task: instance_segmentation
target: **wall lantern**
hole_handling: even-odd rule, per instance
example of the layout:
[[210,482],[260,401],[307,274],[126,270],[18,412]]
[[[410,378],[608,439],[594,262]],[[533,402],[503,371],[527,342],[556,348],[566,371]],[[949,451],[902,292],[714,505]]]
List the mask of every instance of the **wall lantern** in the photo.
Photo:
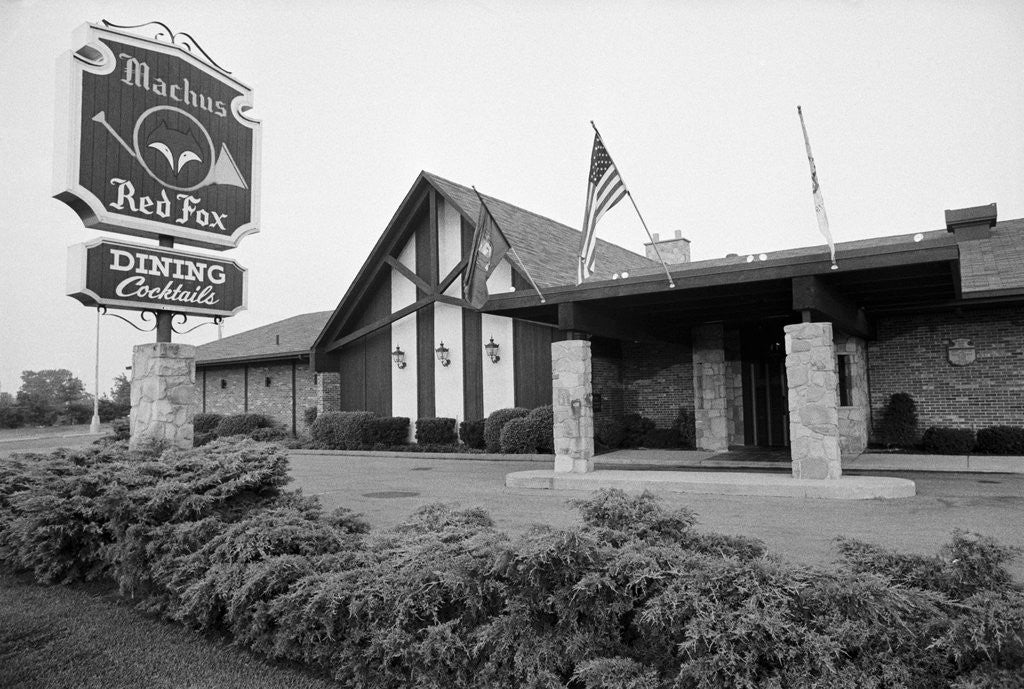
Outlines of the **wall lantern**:
[[226,379],[221,379],[220,383],[220,387],[223,389],[226,389],[227,387],[227,383]]
[[446,367],[450,365],[449,350],[441,341],[439,347],[435,349],[435,351],[438,360],[441,362],[442,366]]
[[404,369],[407,365],[405,360],[406,356],[404,352],[396,344],[396,349],[392,353],[392,358],[396,365],[397,369]]
[[268,376],[266,377],[265,378],[265,385],[266,387],[270,387],[272,382],[270,377]]
[[492,336],[490,339],[489,343],[485,344],[484,346],[487,355],[493,363],[497,364],[500,360],[500,356],[498,355],[499,345],[495,343]]

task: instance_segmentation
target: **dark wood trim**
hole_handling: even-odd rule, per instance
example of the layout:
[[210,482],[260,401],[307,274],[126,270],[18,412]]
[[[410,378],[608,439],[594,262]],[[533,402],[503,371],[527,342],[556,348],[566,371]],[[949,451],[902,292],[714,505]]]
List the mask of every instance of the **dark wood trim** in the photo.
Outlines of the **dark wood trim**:
[[243,394],[243,409],[244,413],[248,413],[249,407],[248,395],[249,393],[249,365],[245,363],[243,371],[244,375]]
[[297,399],[296,376],[296,362],[293,360],[291,368],[291,399],[292,435],[297,436]]
[[327,349],[328,352],[333,352],[356,340],[390,324],[414,312],[416,312],[434,301],[434,296],[429,296],[420,299],[413,303],[377,321],[352,332],[331,344]]
[[419,418],[434,417],[436,406],[435,400],[434,329],[434,309],[432,305],[418,310],[416,315],[417,335],[416,353],[417,361],[417,375],[418,397],[417,410]]
[[820,276],[802,276],[792,278],[792,303],[793,311],[802,311],[804,323],[809,321],[811,316],[827,319],[835,325],[851,335],[867,339],[874,339],[874,328],[864,312],[854,302],[827,285]]
[[463,299],[441,294],[437,294],[435,298],[436,301],[459,307],[472,309],[473,307]]
[[204,368],[202,371],[202,412],[205,413],[207,412],[207,372]]
[[392,256],[386,256],[383,261],[386,263],[415,285],[421,291],[425,293],[430,293],[434,289],[429,285],[418,275]]
[[514,320],[511,346],[514,366],[514,404],[518,407],[532,408],[552,403],[551,356],[552,329],[517,320]]
[[[482,330],[482,314],[474,308],[462,308],[462,341],[464,366],[463,373],[464,419],[469,420],[483,419],[483,364],[491,365],[489,361],[484,362],[481,348],[483,343]],[[468,257],[472,255],[475,230],[474,225],[463,216],[460,224],[463,261],[468,264]]]
[[443,294],[468,265],[468,258],[463,257],[459,263],[451,270],[439,284],[436,289],[436,293]]

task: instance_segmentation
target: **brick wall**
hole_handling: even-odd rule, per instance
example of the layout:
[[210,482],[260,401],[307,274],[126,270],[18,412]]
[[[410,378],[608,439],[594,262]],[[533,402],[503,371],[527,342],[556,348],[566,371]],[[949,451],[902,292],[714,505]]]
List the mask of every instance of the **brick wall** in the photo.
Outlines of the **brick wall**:
[[[921,431],[932,425],[971,427],[975,429],[995,424],[1024,425],[1024,312],[1016,307],[955,312],[930,313],[879,319],[877,323],[877,339],[868,345],[869,384],[873,420],[877,423],[890,396],[897,392],[906,392],[916,400]],[[948,361],[947,348],[953,338],[969,338],[975,346],[976,361],[966,366],[954,366]]]
[[594,395],[601,394],[601,411],[594,410],[595,424],[599,424],[614,416],[621,415],[629,411],[624,408],[624,394],[621,371],[621,362],[617,357],[605,356],[592,356],[592,383]]
[[[199,375],[199,385],[202,385],[202,374],[206,377],[206,400],[204,411],[226,415],[246,412],[266,414],[288,430],[292,431],[293,411],[292,362],[248,365],[248,396],[246,400],[245,365],[204,368]],[[316,407],[318,403],[318,386],[314,381],[314,375],[306,362],[296,362],[295,367],[295,416],[296,430],[299,434],[305,429],[304,410],[308,407]],[[221,387],[221,380],[226,381],[226,387]]]
[[[244,386],[244,367],[240,366],[202,368],[197,376],[197,385],[202,388],[205,378],[205,400],[202,406],[202,411],[210,413],[226,414],[234,414],[243,413],[245,409]],[[226,382],[222,388],[222,380]]]
[[658,427],[666,428],[672,425],[681,407],[693,408],[693,375],[692,352],[689,344],[622,343],[621,375],[623,395],[623,407],[625,412],[636,412],[654,420]]

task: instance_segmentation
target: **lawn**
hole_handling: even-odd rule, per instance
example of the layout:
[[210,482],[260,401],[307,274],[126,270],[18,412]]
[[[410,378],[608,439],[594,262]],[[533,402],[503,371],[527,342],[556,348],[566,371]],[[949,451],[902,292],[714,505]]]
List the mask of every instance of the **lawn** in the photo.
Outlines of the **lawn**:
[[91,585],[42,587],[31,583],[30,579],[4,574],[0,576],[0,687],[26,689],[88,688],[105,689],[169,688],[277,689],[325,689],[336,684],[299,668],[272,664],[227,644],[222,638],[200,635],[176,624],[161,621],[133,609],[112,588],[96,584]]

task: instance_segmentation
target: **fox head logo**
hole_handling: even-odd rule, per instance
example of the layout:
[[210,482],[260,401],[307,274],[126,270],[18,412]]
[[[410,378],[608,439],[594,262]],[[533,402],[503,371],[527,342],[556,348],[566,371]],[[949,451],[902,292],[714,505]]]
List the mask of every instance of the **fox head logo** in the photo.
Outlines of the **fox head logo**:
[[172,173],[177,177],[185,166],[194,162],[202,163],[201,146],[200,142],[187,124],[183,131],[169,127],[163,119],[146,139],[147,147],[158,151],[166,161]]

